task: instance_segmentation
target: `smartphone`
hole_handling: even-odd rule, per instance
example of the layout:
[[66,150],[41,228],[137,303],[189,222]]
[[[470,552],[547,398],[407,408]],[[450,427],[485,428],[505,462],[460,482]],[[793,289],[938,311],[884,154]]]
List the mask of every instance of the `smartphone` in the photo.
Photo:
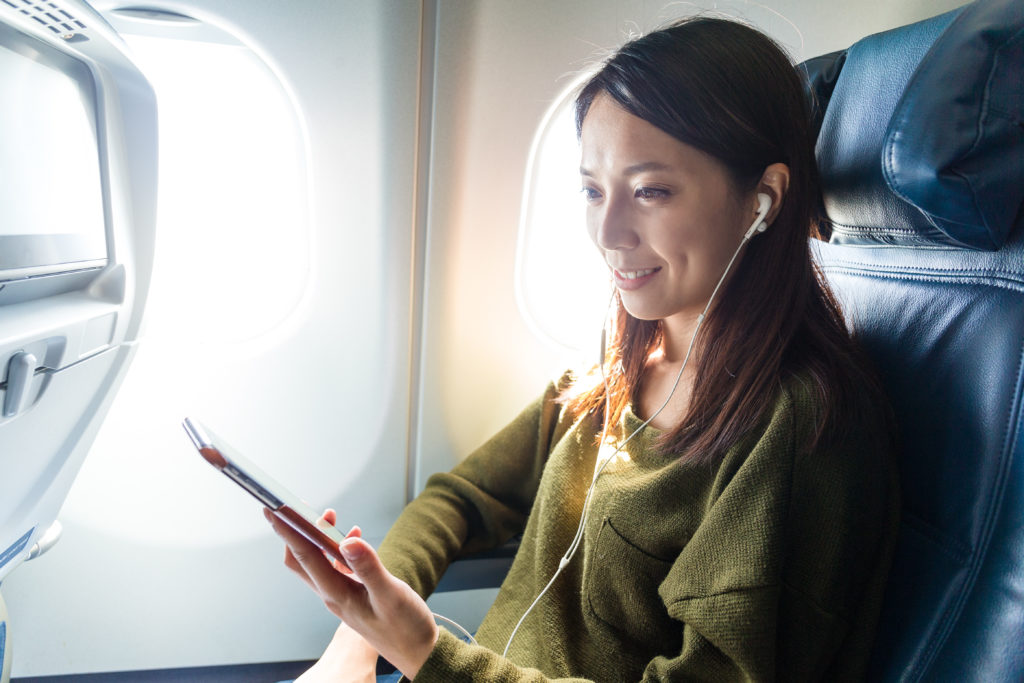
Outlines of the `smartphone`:
[[321,519],[321,515],[252,463],[236,452],[221,439],[193,418],[185,418],[182,425],[196,448],[205,460],[258,500],[276,516],[294,529],[334,560],[340,562],[346,569],[350,569],[342,556],[339,545],[346,539],[336,528]]

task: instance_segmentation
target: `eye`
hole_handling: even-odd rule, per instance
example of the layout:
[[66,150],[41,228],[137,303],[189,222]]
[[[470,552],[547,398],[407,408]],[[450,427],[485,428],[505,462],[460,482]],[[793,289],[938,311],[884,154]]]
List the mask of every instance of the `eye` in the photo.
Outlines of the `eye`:
[[587,202],[591,202],[595,201],[601,197],[600,192],[591,187],[583,186],[580,191],[584,198]]
[[661,188],[642,186],[635,189],[635,197],[644,200],[650,200],[663,198],[669,196],[668,190]]

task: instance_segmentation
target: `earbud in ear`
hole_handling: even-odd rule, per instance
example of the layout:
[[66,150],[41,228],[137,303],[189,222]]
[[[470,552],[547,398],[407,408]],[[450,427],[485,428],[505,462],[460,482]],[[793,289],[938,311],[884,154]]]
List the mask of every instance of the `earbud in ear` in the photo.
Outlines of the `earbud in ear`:
[[770,210],[772,206],[771,196],[766,193],[759,193],[757,196],[759,201],[758,214],[758,219],[759,223],[757,229],[758,232],[764,232],[768,226],[764,219],[767,214]]
[[760,233],[765,231],[768,226],[764,219],[772,206],[771,196],[766,193],[758,193],[757,197],[759,203],[757,216],[745,234],[744,239],[750,239],[756,231]]

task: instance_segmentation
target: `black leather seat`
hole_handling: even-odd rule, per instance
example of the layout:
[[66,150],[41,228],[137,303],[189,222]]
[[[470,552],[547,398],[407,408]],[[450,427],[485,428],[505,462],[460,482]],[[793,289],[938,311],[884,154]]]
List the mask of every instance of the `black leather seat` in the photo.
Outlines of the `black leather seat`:
[[1024,1],[982,0],[953,12],[863,39],[846,50],[806,62],[819,118],[818,156],[825,192],[825,208],[834,225],[830,241],[820,248],[820,263],[881,373],[894,405],[901,437],[900,463],[903,503],[901,538],[887,592],[873,665],[872,680],[1024,681],[1024,248]]

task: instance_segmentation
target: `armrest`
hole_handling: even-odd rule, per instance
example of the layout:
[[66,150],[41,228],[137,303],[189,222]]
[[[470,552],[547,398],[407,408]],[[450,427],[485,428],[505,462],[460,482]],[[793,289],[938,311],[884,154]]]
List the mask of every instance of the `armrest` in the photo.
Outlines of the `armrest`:
[[511,565],[519,546],[520,539],[518,537],[497,548],[468,556],[451,563],[434,592],[444,592],[485,588],[495,588],[501,585]]

